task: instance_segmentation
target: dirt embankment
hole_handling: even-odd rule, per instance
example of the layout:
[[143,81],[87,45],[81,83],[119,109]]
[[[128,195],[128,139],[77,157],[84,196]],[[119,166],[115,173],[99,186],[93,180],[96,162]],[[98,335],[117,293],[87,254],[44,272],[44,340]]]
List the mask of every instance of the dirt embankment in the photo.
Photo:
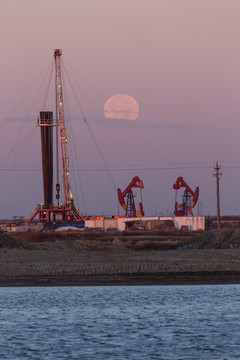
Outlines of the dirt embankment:
[[73,232],[19,233],[11,234],[11,238],[7,234],[0,233],[0,285],[25,283],[54,284],[71,283],[76,284],[129,283],[177,283],[196,282],[197,278],[204,282],[219,282],[223,281],[230,282],[240,282],[240,230],[236,229],[196,233],[176,231],[172,229],[171,231],[147,232],[102,233],[94,232]]
[[223,229],[219,231],[217,230],[200,234],[195,235],[194,237],[187,240],[182,243],[178,248],[182,250],[191,249],[240,249],[240,229]]

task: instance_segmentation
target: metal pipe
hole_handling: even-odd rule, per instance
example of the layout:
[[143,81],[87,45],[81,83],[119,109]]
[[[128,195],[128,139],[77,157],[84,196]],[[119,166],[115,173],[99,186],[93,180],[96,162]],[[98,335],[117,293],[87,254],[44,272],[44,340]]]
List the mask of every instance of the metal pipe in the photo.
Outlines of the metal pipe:
[[44,208],[51,208],[53,205],[53,125],[54,127],[53,120],[53,112],[46,111],[42,111],[40,114],[40,120],[39,124],[41,128],[41,137],[42,159],[42,166],[43,180],[44,202]]

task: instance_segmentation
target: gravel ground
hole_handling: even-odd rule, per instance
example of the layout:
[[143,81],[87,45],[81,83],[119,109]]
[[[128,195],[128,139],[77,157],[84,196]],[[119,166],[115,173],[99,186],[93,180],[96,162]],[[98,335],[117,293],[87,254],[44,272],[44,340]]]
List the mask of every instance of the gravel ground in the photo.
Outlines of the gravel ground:
[[196,234],[163,233],[157,234],[138,233],[129,235],[120,233],[107,234],[77,234],[72,232],[61,234],[52,233],[30,234],[15,234],[13,238],[1,233],[0,240],[0,286],[12,283],[21,283],[21,278],[32,279],[39,284],[43,284],[55,278],[61,283],[60,279],[71,279],[74,283],[78,283],[77,279],[81,279],[85,284],[92,279],[100,283],[118,279],[120,283],[137,282],[136,278],[144,280],[148,283],[158,283],[159,279],[165,280],[170,276],[182,275],[182,283],[186,282],[183,278],[202,276],[207,284],[212,275],[221,282],[222,276],[227,274],[230,281],[240,282],[240,231],[235,229]]

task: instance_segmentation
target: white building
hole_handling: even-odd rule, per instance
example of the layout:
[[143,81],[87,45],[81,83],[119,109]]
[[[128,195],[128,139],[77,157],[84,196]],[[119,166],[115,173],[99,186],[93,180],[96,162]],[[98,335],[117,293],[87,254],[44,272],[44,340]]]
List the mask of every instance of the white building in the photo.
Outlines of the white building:
[[126,230],[126,222],[128,223],[132,221],[133,223],[137,221],[144,224],[146,229],[150,228],[150,223],[154,221],[163,221],[170,220],[174,222],[174,226],[178,229],[180,229],[184,226],[193,231],[198,230],[205,230],[205,217],[201,216],[191,216],[187,217],[183,216],[184,217],[152,217],[132,218],[128,217],[118,218],[90,220],[85,220],[85,228],[101,228],[105,230],[110,229],[117,229],[118,231],[122,231]]

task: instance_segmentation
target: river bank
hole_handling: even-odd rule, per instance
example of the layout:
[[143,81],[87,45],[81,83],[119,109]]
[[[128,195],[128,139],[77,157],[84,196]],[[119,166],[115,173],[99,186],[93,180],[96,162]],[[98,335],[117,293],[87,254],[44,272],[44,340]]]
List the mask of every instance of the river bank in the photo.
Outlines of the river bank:
[[24,234],[20,233],[11,234],[11,238],[1,233],[0,244],[0,286],[49,285],[90,285],[179,284],[199,284],[240,283],[240,230],[221,230],[220,232],[196,233],[186,233],[165,231],[160,233],[136,233],[132,234],[124,233],[78,233],[73,231],[62,233],[53,232]]

